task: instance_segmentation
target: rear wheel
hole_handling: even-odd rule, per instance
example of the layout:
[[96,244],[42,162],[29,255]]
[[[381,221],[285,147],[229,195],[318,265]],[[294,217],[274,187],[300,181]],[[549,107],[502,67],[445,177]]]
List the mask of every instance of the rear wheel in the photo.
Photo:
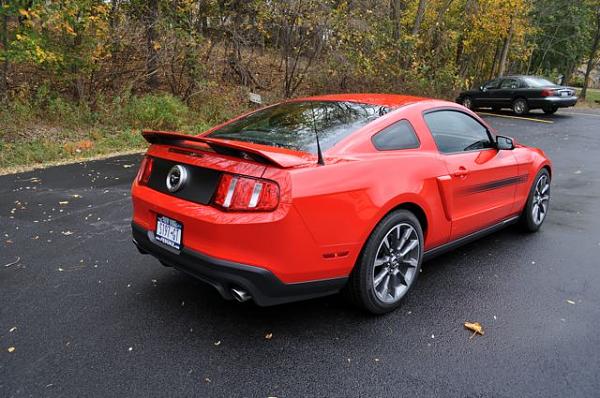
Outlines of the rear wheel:
[[525,208],[521,216],[521,223],[525,230],[532,232],[538,231],[545,219],[549,210],[550,192],[550,175],[546,169],[542,169],[537,175],[531,188],[530,191]]
[[529,112],[529,108],[526,100],[522,98],[518,98],[513,101],[512,108],[514,113],[518,115],[524,115],[528,113]]
[[374,314],[382,314],[392,311],[400,305],[402,299],[412,287],[419,274],[423,253],[423,235],[422,228],[418,220],[411,212],[404,210],[397,210],[386,216],[377,226],[369,238],[350,277],[346,290],[352,301],[360,307]]
[[558,107],[554,107],[556,106],[552,107],[547,107],[543,108],[544,113],[550,115],[550,114],[554,114],[558,109]]

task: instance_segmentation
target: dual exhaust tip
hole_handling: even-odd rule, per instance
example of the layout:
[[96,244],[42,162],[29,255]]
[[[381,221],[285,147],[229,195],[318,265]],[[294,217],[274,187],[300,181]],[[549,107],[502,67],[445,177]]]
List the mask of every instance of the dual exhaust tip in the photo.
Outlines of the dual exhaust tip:
[[245,302],[251,299],[252,297],[246,290],[239,288],[232,288],[231,287],[230,292],[234,299],[239,302]]

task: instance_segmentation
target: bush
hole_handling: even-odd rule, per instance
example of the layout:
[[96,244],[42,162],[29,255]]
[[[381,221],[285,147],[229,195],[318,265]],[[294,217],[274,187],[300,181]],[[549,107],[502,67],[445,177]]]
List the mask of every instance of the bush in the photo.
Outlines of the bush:
[[123,123],[130,127],[142,129],[173,130],[178,129],[185,125],[187,117],[189,116],[189,109],[181,100],[169,94],[161,94],[159,95],[146,95],[139,97],[134,96],[127,98],[122,110]]

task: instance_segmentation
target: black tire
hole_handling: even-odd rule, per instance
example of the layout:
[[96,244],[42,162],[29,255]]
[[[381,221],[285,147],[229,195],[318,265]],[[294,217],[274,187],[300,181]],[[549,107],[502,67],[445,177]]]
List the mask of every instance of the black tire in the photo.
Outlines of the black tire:
[[543,112],[548,115],[550,115],[556,113],[558,109],[558,107],[545,107],[547,108],[543,108]]
[[468,109],[473,110],[475,109],[474,102],[471,96],[466,96],[461,99],[461,105],[462,105]]
[[529,107],[527,101],[523,98],[518,98],[513,101],[512,106],[513,112],[518,115],[526,115],[529,111]]
[[[520,223],[524,230],[530,232],[535,232],[539,230],[546,218],[549,209],[550,199],[550,187],[551,179],[548,170],[544,168],[537,174],[531,187],[523,213],[521,215]],[[538,186],[544,179],[547,183],[547,191],[542,193],[542,198],[539,197],[538,192]],[[543,214],[541,220],[535,216],[535,205],[537,204],[539,209]],[[547,195],[547,199],[543,198]],[[543,213],[541,210],[543,207]]]
[[[402,299],[410,290],[414,284],[420,272],[423,254],[423,235],[422,228],[417,218],[408,210],[396,210],[388,215],[375,227],[363,249],[350,276],[345,292],[349,299],[357,306],[373,314],[383,314],[391,311],[400,306]],[[376,261],[381,262],[377,255],[389,250],[384,248],[384,242],[389,236],[394,248],[398,244],[397,257],[392,253],[385,257],[394,259],[376,266]],[[418,238],[418,247],[414,247],[406,256],[411,255],[410,259],[400,254],[401,248],[405,249],[412,244]],[[375,287],[377,277],[385,274],[388,279],[383,282],[384,286],[376,292]],[[405,234],[411,233],[407,239],[402,240]],[[382,299],[381,294],[390,300],[386,302]],[[392,261],[396,264],[394,269],[390,270],[393,266]],[[408,265],[408,261],[413,261],[413,265]],[[402,268],[406,268],[406,272],[402,273]],[[395,235],[401,236],[399,240]],[[399,284],[394,288],[395,283]]]

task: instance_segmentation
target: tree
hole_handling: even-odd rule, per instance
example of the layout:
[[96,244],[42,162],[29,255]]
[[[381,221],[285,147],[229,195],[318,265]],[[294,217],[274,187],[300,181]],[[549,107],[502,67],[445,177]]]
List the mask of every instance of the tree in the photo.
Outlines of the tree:
[[590,51],[586,70],[585,75],[584,82],[580,96],[585,99],[587,94],[587,90],[589,83],[590,74],[596,63],[596,58],[598,50],[600,39],[600,5],[598,5],[596,11],[596,31]]
[[0,42],[2,46],[1,58],[2,64],[0,68],[0,101],[5,102],[8,98],[8,71],[9,67],[8,48],[8,4],[4,4],[6,0],[0,0],[0,16],[1,20],[0,35]]

